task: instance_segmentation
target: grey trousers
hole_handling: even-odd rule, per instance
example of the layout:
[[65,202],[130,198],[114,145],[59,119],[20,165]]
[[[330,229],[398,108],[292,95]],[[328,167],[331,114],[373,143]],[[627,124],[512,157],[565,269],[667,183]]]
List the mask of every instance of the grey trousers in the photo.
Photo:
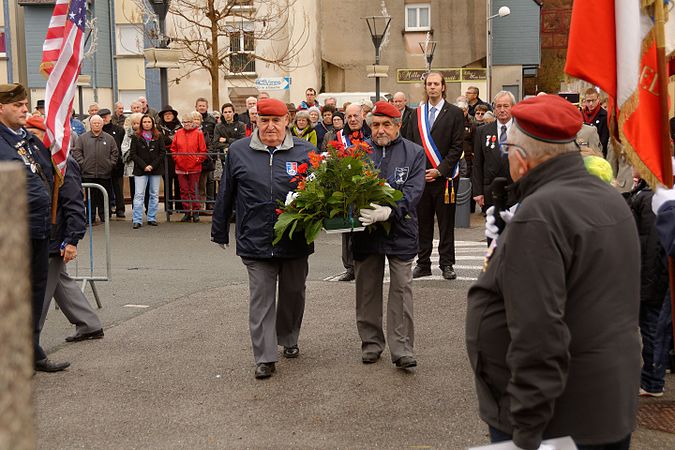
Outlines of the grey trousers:
[[[261,260],[241,258],[248,271],[250,296],[249,305],[249,326],[255,363],[265,363],[276,362],[278,358],[278,345],[286,347],[297,345],[304,312],[305,300],[305,285],[308,272],[308,256],[295,259],[283,259]],[[278,306],[277,303],[277,286],[278,288]]]
[[103,328],[99,318],[75,280],[68,275],[65,264],[62,257],[58,256],[50,257],[49,260],[48,277],[45,296],[42,313],[39,325],[41,330],[44,325],[52,297],[59,307],[70,323],[76,326],[76,334],[89,333]]
[[[372,255],[361,261],[355,260],[356,292],[356,311],[357,327],[362,343],[362,352],[380,353],[384,350],[385,342],[382,323],[383,313],[383,279],[385,263],[385,255]],[[413,356],[414,334],[413,312],[412,271],[413,259],[405,261],[393,256],[387,256],[389,262],[390,276],[390,281],[387,306],[387,338],[393,363],[404,356]]]
[[342,233],[342,262],[345,269],[349,272],[354,272],[354,260],[352,250],[352,233]]

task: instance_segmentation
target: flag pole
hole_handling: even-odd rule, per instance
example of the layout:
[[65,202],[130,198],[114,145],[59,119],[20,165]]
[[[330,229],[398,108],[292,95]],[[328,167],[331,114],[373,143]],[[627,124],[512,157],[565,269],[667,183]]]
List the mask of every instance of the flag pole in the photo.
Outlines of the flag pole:
[[[657,57],[657,71],[659,83],[659,98],[662,112],[660,117],[662,138],[662,168],[665,182],[667,183],[667,188],[672,188],[673,182],[671,146],[669,130],[668,77],[668,73],[666,65],[665,48],[665,13],[664,0],[656,0],[654,13],[655,21],[655,37]],[[672,309],[672,323],[673,331],[675,334],[675,258],[672,256],[668,256],[668,263],[670,294],[670,298]],[[675,350],[675,341],[672,348]]]

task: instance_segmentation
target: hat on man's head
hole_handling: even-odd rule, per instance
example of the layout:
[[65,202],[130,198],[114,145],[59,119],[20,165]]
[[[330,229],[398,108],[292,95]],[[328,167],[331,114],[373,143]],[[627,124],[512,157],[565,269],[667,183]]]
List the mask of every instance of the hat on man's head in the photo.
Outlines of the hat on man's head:
[[38,100],[36,104],[36,109],[40,109],[40,108],[44,109],[45,107],[45,100],[43,99],[39,100]]
[[379,101],[375,103],[373,108],[371,112],[374,116],[384,116],[392,118],[401,118],[401,112],[393,105],[385,101]]
[[11,84],[0,84],[0,103],[5,104],[21,101],[25,100],[27,97],[27,93],[25,89],[21,84],[17,83],[13,83]]
[[270,98],[266,98],[258,101],[257,106],[257,111],[259,116],[285,116],[288,112],[288,108],[285,103],[277,99]]
[[37,115],[31,115],[26,121],[26,123],[25,127],[28,128],[32,128],[39,129],[45,131],[46,131],[46,126],[44,120],[41,116]]
[[518,128],[533,139],[550,143],[565,143],[574,141],[578,132],[581,128],[583,123],[581,112],[566,100],[556,95],[543,95],[526,99],[512,107],[511,111]]
[[112,113],[111,110],[106,108],[105,108],[98,110],[97,114],[102,117],[113,114]]

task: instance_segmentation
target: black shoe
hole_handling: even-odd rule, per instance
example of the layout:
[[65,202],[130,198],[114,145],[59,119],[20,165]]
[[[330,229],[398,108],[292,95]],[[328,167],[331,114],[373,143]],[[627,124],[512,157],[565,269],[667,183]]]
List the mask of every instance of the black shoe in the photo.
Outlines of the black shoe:
[[34,362],[34,370],[44,372],[58,372],[63,370],[70,366],[70,362],[62,362],[58,363],[52,361],[45,357],[44,359]]
[[116,212],[116,217],[122,219],[124,219],[126,217],[124,212],[118,212],[117,214]]
[[72,335],[65,338],[66,342],[75,342],[92,339],[100,339],[104,337],[104,333],[103,328],[95,331],[86,333]]
[[133,224],[132,228],[135,229],[133,230],[141,228],[142,225],[139,223],[133,223]]
[[444,279],[449,280],[453,280],[457,278],[457,276],[454,270],[452,265],[448,266],[445,266],[441,267],[442,275]]
[[365,364],[372,364],[376,362],[380,358],[380,354],[379,353],[371,352],[364,352],[362,355],[362,363]]
[[158,226],[158,223],[155,221],[149,221],[146,223],[150,226],[156,226],[154,227]]
[[191,222],[192,218],[191,214],[186,214],[181,218],[180,222]]
[[289,358],[297,358],[299,355],[299,347],[296,345],[288,347],[284,347],[283,354],[284,357]]
[[414,269],[412,274],[413,278],[418,278],[432,275],[431,268],[429,267],[425,267],[417,265]]
[[194,213],[192,216],[192,220],[195,224],[196,223],[200,222],[200,217],[198,213]]
[[414,367],[418,366],[416,361],[413,357],[409,356],[404,356],[395,361],[395,364],[397,368],[405,369]]
[[338,280],[339,281],[343,281],[347,282],[355,280],[355,275],[353,271],[352,270],[348,270],[342,274]]
[[271,377],[275,370],[275,363],[260,363],[256,365],[255,374],[255,379],[265,379]]

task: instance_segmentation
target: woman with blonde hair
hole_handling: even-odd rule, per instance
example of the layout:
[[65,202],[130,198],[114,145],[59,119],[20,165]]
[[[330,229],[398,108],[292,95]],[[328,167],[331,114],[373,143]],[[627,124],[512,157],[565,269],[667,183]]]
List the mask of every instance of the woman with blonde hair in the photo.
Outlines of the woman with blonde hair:
[[[129,186],[131,198],[134,199],[135,189],[135,182],[133,173],[134,169],[134,164],[129,155],[132,137],[137,130],[140,129],[141,119],[144,115],[141,113],[131,113],[125,120],[124,124],[125,136],[121,145],[121,156],[124,163],[124,167],[123,176],[129,178]],[[149,201],[149,195],[146,195],[145,201],[146,209]]]
[[181,197],[185,214],[180,222],[199,222],[199,212],[200,206],[197,194],[199,180],[202,169],[202,163],[206,158],[207,150],[204,135],[199,128],[201,120],[197,121],[196,116],[191,113],[181,115],[182,128],[176,131],[171,147],[171,154],[175,162],[176,172],[180,185]]
[[296,113],[293,127],[291,129],[291,133],[295,136],[299,138],[303,139],[309,142],[316,147],[317,145],[317,136],[316,132],[311,125],[310,119],[310,115],[307,111],[301,110]]

